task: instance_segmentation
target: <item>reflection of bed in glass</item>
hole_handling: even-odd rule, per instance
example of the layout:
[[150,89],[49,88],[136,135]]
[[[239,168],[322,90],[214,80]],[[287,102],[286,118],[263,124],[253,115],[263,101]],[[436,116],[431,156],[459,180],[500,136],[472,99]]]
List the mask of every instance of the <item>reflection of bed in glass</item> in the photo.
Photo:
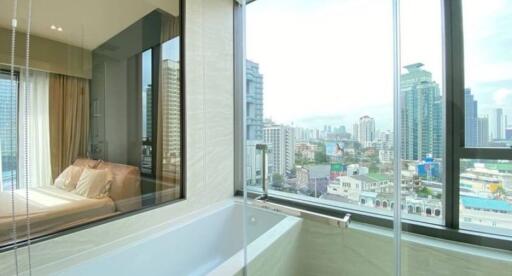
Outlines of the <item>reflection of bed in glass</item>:
[[[27,205],[29,212],[32,238],[132,210],[178,199],[181,195],[181,127],[180,42],[181,28],[176,2],[171,9],[156,9],[152,6],[123,14],[124,22],[116,20],[109,29],[88,19],[82,23],[62,21],[64,31],[60,34],[51,29],[39,28],[42,23],[46,24],[48,13],[40,10],[33,19],[34,28],[31,34],[30,69],[24,70],[22,59],[16,58],[12,68],[6,58],[11,50],[0,44],[0,129],[2,177],[0,183],[0,246],[14,242],[12,213],[15,215],[17,241],[27,239]],[[71,189],[63,189],[55,182],[73,164],[88,168],[93,159],[106,161],[98,164],[97,170],[108,169],[113,175],[113,182],[108,189],[108,196],[96,197],[84,196]],[[12,31],[4,22],[4,13],[0,12],[0,41],[9,41]],[[98,8],[88,0],[75,3],[88,10]],[[27,35],[18,27],[16,37],[22,41]],[[25,49],[16,43],[16,53],[24,53]],[[67,13],[69,15],[82,9],[78,8]],[[76,159],[84,155],[91,159]],[[30,187],[27,198],[25,186]],[[10,80],[14,72],[14,83]],[[14,199],[14,213],[11,205]]]
[[[101,162],[95,169],[102,170],[108,170],[114,176],[107,195],[100,198],[90,198],[77,194],[73,190],[67,191],[52,185],[44,185],[29,189],[29,199],[28,203],[32,237],[54,232],[80,224],[111,216],[118,213],[134,210],[141,207],[140,186],[140,173],[137,167],[106,162]],[[0,192],[0,240],[0,244],[8,242],[12,239],[11,235],[12,225],[12,211],[11,207],[12,197],[11,192]],[[14,194],[15,209],[18,239],[26,236],[26,189],[17,189]],[[97,162],[85,159],[79,159],[74,162],[74,165],[85,168]]]

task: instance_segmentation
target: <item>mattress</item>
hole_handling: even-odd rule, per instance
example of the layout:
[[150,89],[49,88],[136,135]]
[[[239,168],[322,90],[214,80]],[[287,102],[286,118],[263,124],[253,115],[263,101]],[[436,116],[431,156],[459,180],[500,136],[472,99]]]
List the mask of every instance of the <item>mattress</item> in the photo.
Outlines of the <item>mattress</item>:
[[[79,224],[91,221],[100,218],[109,216],[114,214],[116,209],[115,204],[111,198],[107,197],[100,199],[89,199],[57,188],[53,186],[44,186],[29,189],[29,198],[28,205],[30,219],[31,237],[54,232]],[[0,243],[5,243],[12,240],[12,194],[9,192],[0,192]],[[15,219],[17,226],[18,239],[25,239],[27,234],[26,227],[26,191],[24,189],[14,191]]]

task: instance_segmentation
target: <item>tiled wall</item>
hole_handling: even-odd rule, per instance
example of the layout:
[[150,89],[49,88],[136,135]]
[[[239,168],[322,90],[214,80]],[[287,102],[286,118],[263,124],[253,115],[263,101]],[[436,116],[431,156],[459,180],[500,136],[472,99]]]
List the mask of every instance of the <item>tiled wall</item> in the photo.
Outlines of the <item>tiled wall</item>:
[[[345,275],[350,276],[373,275],[394,275],[394,256],[392,231],[371,226],[361,225],[344,230],[310,221],[304,221],[298,242],[296,264],[296,270],[293,275]],[[462,276],[511,275],[512,269],[512,253],[429,238],[404,234],[402,245],[402,275],[413,276],[431,276],[436,275]]]
[[[186,56],[187,150],[187,199],[183,201],[147,212],[40,243],[31,246],[32,266],[36,267],[64,259],[74,254],[98,247],[112,241],[136,232],[233,196],[234,192],[233,173],[234,164],[233,157],[233,13],[233,0],[186,0]],[[0,253],[0,275],[10,275],[15,273],[13,252]],[[22,272],[27,266],[26,249],[18,250],[20,264]]]

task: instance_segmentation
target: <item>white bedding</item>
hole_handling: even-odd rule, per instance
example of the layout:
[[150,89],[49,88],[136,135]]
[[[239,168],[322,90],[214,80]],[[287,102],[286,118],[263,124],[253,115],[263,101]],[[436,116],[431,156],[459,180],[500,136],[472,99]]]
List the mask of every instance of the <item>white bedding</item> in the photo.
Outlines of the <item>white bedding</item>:
[[[116,211],[115,204],[109,196],[101,199],[91,199],[80,196],[76,194],[59,189],[53,186],[44,186],[29,189],[29,211],[31,226],[31,236],[53,232],[78,224],[111,215]],[[0,192],[0,244],[12,239],[11,235],[12,231],[12,207],[11,192]],[[22,239],[26,236],[26,191],[22,189],[15,191],[14,195],[15,211],[15,216],[17,227],[18,237]]]

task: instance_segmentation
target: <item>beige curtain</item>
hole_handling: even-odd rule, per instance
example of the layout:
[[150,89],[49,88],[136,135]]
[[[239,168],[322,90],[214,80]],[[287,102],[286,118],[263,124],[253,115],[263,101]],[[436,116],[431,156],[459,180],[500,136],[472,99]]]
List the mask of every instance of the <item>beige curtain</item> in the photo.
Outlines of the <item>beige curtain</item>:
[[181,21],[180,17],[176,17],[168,14],[162,14],[161,29],[161,42],[163,43],[176,37],[180,36],[180,25]]
[[77,157],[87,155],[89,132],[89,99],[90,95],[89,86],[89,80],[80,78],[56,74],[50,74],[49,89],[50,131],[50,143],[52,174],[53,180],[68,166],[72,164]]

